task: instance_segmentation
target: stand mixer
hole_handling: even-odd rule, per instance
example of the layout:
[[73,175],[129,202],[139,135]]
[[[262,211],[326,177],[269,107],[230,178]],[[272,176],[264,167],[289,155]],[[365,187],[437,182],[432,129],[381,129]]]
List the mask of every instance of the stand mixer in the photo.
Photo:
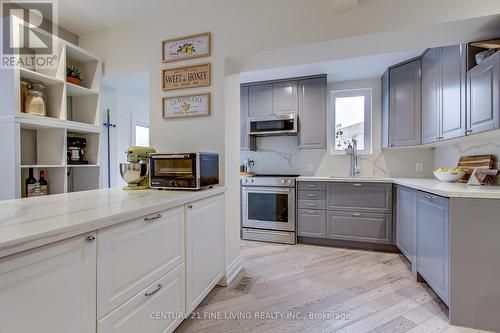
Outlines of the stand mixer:
[[149,179],[148,175],[149,171],[149,160],[150,154],[155,153],[155,149],[149,147],[131,146],[127,151],[127,163],[120,163],[120,173],[123,179],[128,185],[123,188],[125,190],[140,190],[149,189]]

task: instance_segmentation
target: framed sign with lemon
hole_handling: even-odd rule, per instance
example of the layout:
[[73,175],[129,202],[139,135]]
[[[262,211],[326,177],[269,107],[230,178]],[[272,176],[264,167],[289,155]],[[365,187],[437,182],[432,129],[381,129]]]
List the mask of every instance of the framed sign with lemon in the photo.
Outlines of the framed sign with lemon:
[[210,56],[211,52],[211,35],[209,32],[172,39],[162,41],[162,62],[166,63],[171,62],[204,57]]
[[163,97],[162,110],[162,119],[170,119],[194,117],[206,116],[210,116],[210,92],[205,94],[201,94],[180,96],[168,97]]

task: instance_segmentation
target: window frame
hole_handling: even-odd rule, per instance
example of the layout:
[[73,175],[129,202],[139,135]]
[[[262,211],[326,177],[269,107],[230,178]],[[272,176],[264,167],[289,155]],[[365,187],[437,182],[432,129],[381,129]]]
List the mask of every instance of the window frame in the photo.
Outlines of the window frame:
[[[150,131],[150,126],[149,122],[144,121],[140,120],[135,120],[134,122],[132,140],[132,145],[136,145],[137,143],[136,128],[139,127],[148,128]],[[151,142],[150,132],[149,135],[149,146]]]
[[372,88],[358,88],[360,89],[338,90],[334,90],[330,91],[330,96],[329,100],[330,106],[330,124],[329,128],[330,132],[330,148],[329,150],[331,155],[346,155],[345,151],[336,150],[336,115],[335,102],[336,98],[364,96],[365,98],[364,113],[364,150],[358,150],[358,154],[365,155],[371,155],[373,151],[372,138]]

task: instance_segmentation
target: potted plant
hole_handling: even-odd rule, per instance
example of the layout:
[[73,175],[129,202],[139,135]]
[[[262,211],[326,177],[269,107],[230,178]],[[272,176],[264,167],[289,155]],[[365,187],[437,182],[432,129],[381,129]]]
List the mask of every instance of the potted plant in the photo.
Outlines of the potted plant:
[[80,71],[78,67],[73,65],[71,65],[67,67],[67,82],[77,85],[80,85],[82,80],[81,72]]

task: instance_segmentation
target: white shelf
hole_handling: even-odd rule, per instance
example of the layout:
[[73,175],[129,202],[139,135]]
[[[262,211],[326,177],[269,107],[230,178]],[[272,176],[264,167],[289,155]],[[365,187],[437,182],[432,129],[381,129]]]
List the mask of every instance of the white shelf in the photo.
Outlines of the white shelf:
[[97,95],[98,93],[99,92],[88,88],[77,85],[67,82],[66,81],[67,92],[67,96],[73,97],[82,96]]
[[96,62],[99,60],[96,56],[89,52],[75,45],[65,41],[63,41],[64,45],[66,45],[66,57],[78,62],[79,63],[83,63]]
[[97,164],[67,164],[67,167],[70,168],[89,168],[98,167],[101,165]]
[[50,168],[58,168],[65,167],[65,165],[60,164],[62,165],[23,165],[19,166],[23,169],[30,168],[38,169],[43,168],[41,169]]
[[44,84],[48,86],[53,85],[59,84],[63,84],[65,82],[61,80],[41,73],[30,70],[25,68],[19,67],[20,75],[21,78],[27,80],[39,82]]
[[26,129],[43,129],[58,128],[67,129],[73,132],[84,133],[101,133],[101,128],[100,126],[84,123],[73,121],[57,119],[57,118],[46,117],[23,113],[19,113],[16,117],[16,121],[21,124],[21,128]]

